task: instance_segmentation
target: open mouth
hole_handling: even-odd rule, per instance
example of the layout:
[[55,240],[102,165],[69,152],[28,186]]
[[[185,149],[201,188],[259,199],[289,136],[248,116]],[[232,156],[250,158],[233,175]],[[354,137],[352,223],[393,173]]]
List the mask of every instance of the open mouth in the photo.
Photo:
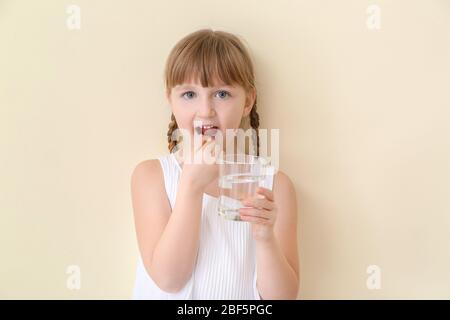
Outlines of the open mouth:
[[198,134],[211,136],[215,136],[215,135],[219,129],[217,126],[211,125],[204,125],[195,127],[196,134]]

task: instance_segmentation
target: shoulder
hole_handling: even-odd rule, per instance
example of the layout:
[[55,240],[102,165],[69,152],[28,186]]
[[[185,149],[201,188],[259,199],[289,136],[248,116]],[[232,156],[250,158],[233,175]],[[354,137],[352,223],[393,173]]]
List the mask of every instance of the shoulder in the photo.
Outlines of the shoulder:
[[160,173],[161,169],[158,159],[147,159],[149,160],[144,160],[140,162],[136,165],[135,166],[132,172],[131,177],[132,182],[137,182],[147,177],[152,176],[158,175]]
[[295,195],[295,189],[294,184],[287,174],[280,170],[278,170],[275,175],[274,177],[273,186],[273,192],[279,194],[283,194],[287,193],[290,194],[294,193]]
[[134,168],[131,175],[131,186],[132,192],[142,189],[157,188],[163,186],[164,179],[162,169],[158,159],[147,159],[149,160],[144,160],[138,163]]
[[130,187],[131,191],[131,196],[135,215],[146,215],[152,212],[169,212],[170,206],[169,201],[166,195],[163,170],[158,159],[151,159],[139,162],[135,167],[131,175]]
[[274,176],[273,187],[273,193],[274,199],[280,211],[284,213],[287,217],[291,221],[296,219],[297,213],[297,199],[295,187],[293,182],[287,174],[280,170],[278,170]]

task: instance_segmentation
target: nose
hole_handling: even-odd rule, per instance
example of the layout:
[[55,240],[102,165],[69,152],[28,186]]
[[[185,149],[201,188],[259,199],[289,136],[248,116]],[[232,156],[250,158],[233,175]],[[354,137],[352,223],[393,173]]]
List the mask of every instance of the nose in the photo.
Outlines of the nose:
[[211,118],[215,116],[215,108],[213,103],[208,97],[204,97],[199,103],[197,114],[197,118],[204,119],[206,119]]

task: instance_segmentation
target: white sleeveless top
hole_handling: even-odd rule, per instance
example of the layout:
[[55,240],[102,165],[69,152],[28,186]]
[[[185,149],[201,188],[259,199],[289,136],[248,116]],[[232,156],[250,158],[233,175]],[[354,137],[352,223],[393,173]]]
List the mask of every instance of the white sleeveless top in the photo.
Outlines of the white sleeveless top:
[[[256,287],[257,279],[255,245],[252,235],[250,223],[227,220],[218,215],[217,210],[218,198],[209,195],[204,192],[201,218],[200,237],[196,264],[191,277],[183,288],[178,293],[168,293],[159,288],[146,271],[140,255],[137,262],[136,278],[133,293],[133,299],[195,299],[250,300],[261,299]],[[158,158],[162,167],[166,192],[172,209],[175,205],[178,183],[182,170],[174,154],[169,154]],[[273,176],[270,175],[259,185],[272,190]]]

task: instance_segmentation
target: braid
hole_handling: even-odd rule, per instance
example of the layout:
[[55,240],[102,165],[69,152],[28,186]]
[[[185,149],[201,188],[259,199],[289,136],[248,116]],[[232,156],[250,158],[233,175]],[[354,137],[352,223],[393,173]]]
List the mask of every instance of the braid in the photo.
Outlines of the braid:
[[169,124],[169,129],[167,134],[168,138],[168,148],[171,153],[173,149],[176,146],[177,142],[177,140],[173,140],[172,138],[172,134],[174,130],[178,128],[178,125],[175,118],[173,112],[171,116],[171,121]]
[[255,97],[255,101],[250,113],[249,118],[250,116],[250,124],[252,128],[256,131],[256,134],[253,134],[253,141],[255,141],[255,135],[256,137],[256,155],[259,156],[259,129],[258,131],[259,125],[259,116],[256,109],[257,109],[257,104],[256,99]]

